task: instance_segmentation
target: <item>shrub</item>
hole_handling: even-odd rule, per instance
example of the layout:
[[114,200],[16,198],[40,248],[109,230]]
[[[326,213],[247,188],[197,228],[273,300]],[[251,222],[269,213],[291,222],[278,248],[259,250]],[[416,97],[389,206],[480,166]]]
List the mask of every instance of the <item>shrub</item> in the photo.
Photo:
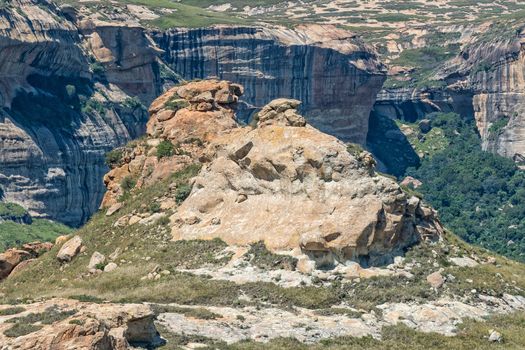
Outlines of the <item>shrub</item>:
[[159,159],[172,156],[175,154],[175,148],[173,144],[169,141],[167,140],[163,140],[157,147],[157,156]]
[[103,103],[97,100],[93,99],[89,99],[84,104],[82,108],[82,112],[88,114],[92,114],[96,113],[100,115],[100,116],[104,116],[106,112],[106,108]]
[[116,149],[106,153],[105,158],[105,163],[110,167],[114,167],[120,165],[120,163],[122,159],[124,153],[122,149]]
[[189,195],[190,195],[192,188],[189,184],[180,184],[176,189],[175,197],[177,204],[184,202]]
[[179,96],[175,95],[170,100],[165,103],[165,108],[176,111],[185,108],[189,106],[189,103],[185,100],[180,98]]
[[128,192],[132,190],[136,185],[136,180],[130,175],[127,176],[122,179],[122,180],[120,185],[124,192]]
[[66,87],[65,87],[67,95],[69,99],[73,99],[76,95],[76,87],[73,85],[66,85]]
[[146,108],[138,97],[134,96],[135,97],[130,97],[125,99],[122,105],[133,110],[138,109],[146,109]]
[[159,203],[157,202],[152,202],[149,206],[149,211],[153,213],[158,213],[160,211],[161,207]]
[[0,316],[14,315],[25,311],[25,308],[21,307],[12,307],[6,309],[0,310]]
[[37,331],[44,327],[40,326],[34,325],[31,324],[17,323],[10,328],[5,331],[4,330],[4,335],[8,337],[15,338],[23,336]]
[[103,75],[106,73],[106,69],[103,64],[97,61],[95,61],[90,64],[90,69],[94,75]]

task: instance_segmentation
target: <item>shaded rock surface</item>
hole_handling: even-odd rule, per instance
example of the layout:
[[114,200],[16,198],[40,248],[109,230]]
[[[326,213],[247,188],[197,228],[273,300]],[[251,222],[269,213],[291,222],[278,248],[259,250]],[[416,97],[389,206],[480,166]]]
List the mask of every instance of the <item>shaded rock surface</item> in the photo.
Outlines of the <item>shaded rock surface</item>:
[[98,22],[84,22],[79,25],[67,19],[57,7],[48,1],[14,0],[0,10],[0,49],[2,53],[0,64],[0,105],[5,108],[0,111],[0,189],[4,200],[21,204],[35,217],[51,218],[72,225],[80,225],[96,210],[103,194],[104,187],[100,180],[107,170],[104,161],[104,153],[140,135],[144,130],[147,114],[143,108],[136,104],[123,103],[132,96],[139,96],[144,103],[149,103],[160,91],[159,76],[156,59],[156,51],[152,50],[142,29],[121,24],[116,26]]

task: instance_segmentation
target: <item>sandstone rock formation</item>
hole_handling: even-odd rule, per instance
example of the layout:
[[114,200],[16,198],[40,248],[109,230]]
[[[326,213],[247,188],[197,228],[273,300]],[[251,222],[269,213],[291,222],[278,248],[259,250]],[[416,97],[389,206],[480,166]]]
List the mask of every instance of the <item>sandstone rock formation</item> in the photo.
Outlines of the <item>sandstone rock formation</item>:
[[[234,117],[233,107],[243,92],[242,86],[224,81],[211,80],[189,83],[171,89],[153,102],[150,108],[151,117],[147,125],[147,133],[149,137],[145,143],[139,144],[133,149],[125,150],[121,162],[104,177],[104,182],[108,190],[103,198],[102,207],[108,207],[117,204],[118,199],[125,192],[122,188],[122,180],[129,176],[136,179],[136,187],[140,188],[145,185],[149,185],[166,178],[175,171],[179,170],[192,163],[201,156],[205,146],[221,132],[237,127]],[[173,152],[166,157],[159,157],[157,150],[161,142],[168,142],[173,148]]]
[[167,52],[161,57],[172,69],[186,79],[203,78],[215,76],[244,85],[247,91],[243,98],[248,111],[239,111],[239,117],[245,121],[255,108],[260,108],[274,99],[282,97],[297,99],[303,101],[301,112],[310,123],[321,130],[344,140],[364,144],[366,137],[370,110],[385,79],[385,71],[374,51],[350,32],[332,26],[302,25],[293,30],[280,27],[241,27],[219,26],[195,29],[174,29],[154,35],[154,39],[160,48]]
[[[462,55],[458,55],[446,68],[444,74],[459,81],[454,83],[458,86],[466,86],[472,93],[473,114],[482,140],[482,148],[513,159],[519,162],[525,160],[525,100],[523,99],[525,74],[523,68],[525,64],[525,30],[522,26],[522,21],[516,23],[509,23],[505,34],[494,33],[492,28],[487,29],[486,33],[480,35],[467,44]],[[499,30],[495,23],[495,31]]]
[[358,261],[366,265],[386,263],[395,254],[424,238],[436,239],[441,233],[441,227],[432,210],[424,206],[418,198],[406,195],[393,180],[374,173],[374,161],[369,153],[351,154],[344,143],[307,125],[297,113],[298,101],[281,99],[270,103],[259,115],[258,126],[254,129],[249,127],[233,129],[218,136],[208,148],[206,158],[211,160],[195,180],[192,193],[171,218],[174,239],[202,239],[221,238],[229,244],[244,245],[262,241],[272,250],[299,250],[323,265],[351,260]]
[[[70,300],[57,299],[44,302],[24,305],[25,310],[23,313],[9,316],[0,316],[0,349],[5,350],[17,349],[22,350],[69,349],[82,350],[105,350],[109,349],[120,350],[130,349],[132,345],[152,346],[157,345],[160,339],[153,322],[155,316],[148,306],[131,304],[106,304],[102,307],[98,304],[82,303]],[[29,334],[14,338],[5,336],[4,332],[14,325],[4,321],[17,317],[22,317],[30,313],[37,315],[51,311],[70,314],[65,319],[42,325],[41,329]]]
[[[298,111],[300,102],[296,100],[278,99],[263,107],[256,117],[257,127],[239,127],[235,121],[233,108],[243,90],[240,86],[223,81],[210,80],[190,83],[174,88],[156,100],[150,108],[151,118],[148,124],[148,138],[124,153],[122,164],[109,172],[104,179],[108,190],[103,202],[104,207],[114,206],[124,191],[122,184],[126,178],[133,177],[136,189],[166,178],[172,173],[194,162],[203,162],[203,167],[199,175],[193,182],[193,190],[171,218],[174,239],[203,239],[220,238],[230,244],[247,245],[262,240],[272,251],[287,250],[297,255],[305,254],[322,265],[355,260],[365,264],[380,264],[388,262],[405,248],[425,238],[436,239],[443,232],[433,210],[427,207],[417,198],[405,194],[394,180],[375,174],[374,161],[369,153],[349,151],[343,142],[308,125]],[[145,224],[149,218],[129,215],[116,220],[118,225]],[[159,145],[168,141],[174,148],[173,154],[160,158],[158,154]]]
[[82,245],[82,239],[80,236],[76,236],[70,239],[62,246],[57,255],[57,260],[61,262],[69,262],[80,252]]

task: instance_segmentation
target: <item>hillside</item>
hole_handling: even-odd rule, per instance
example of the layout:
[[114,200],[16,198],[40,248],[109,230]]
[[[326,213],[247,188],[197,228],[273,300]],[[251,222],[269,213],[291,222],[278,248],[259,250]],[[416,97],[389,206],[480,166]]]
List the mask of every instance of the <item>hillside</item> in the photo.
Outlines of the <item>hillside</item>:
[[[525,266],[461,242],[453,233],[443,230],[433,210],[410,193],[404,192],[393,180],[376,173],[371,155],[354,145],[348,145],[309,126],[296,109],[299,101],[279,99],[261,110],[253,126],[239,126],[232,117],[243,87],[223,81],[201,81],[175,87],[152,103],[148,135],[111,155],[112,169],[105,178],[109,190],[104,201],[106,209],[96,214],[83,228],[61,241],[49,252],[0,284],[1,300],[0,321],[0,339],[6,344],[16,344],[22,349],[36,348],[47,342],[99,350],[94,344],[118,343],[120,349],[146,342],[164,349],[190,348],[197,346],[225,349],[290,348],[294,349],[393,348],[518,349],[525,346],[521,332],[525,302]],[[338,226],[353,210],[377,211],[375,216],[351,214],[354,224]],[[286,213],[280,203],[295,204],[299,210]],[[289,217],[297,222],[298,233],[286,222]],[[314,217],[328,203],[336,204],[321,215]],[[231,219],[239,224],[239,232],[231,232]],[[115,324],[120,311],[129,315]],[[248,220],[243,222],[234,212],[242,213]],[[281,223],[291,229],[283,231]]]

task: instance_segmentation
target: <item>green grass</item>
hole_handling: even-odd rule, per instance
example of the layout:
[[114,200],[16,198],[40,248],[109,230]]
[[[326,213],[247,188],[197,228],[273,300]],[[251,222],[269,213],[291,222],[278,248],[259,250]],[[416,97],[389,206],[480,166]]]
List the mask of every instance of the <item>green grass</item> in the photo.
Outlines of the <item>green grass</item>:
[[73,231],[72,229],[64,225],[44,219],[33,219],[32,225],[26,225],[8,221],[6,222],[0,223],[0,252],[12,247],[15,247],[25,243],[36,241],[45,241],[54,242],[57,236],[68,234]]
[[17,204],[13,203],[8,203],[0,202],[0,218],[22,218],[28,214],[27,210],[26,210],[21,206]]
[[0,310],[0,316],[14,315],[25,311],[25,308],[21,307],[12,307],[8,308]]
[[8,337],[15,338],[30,334],[31,333],[35,332],[43,328],[42,326],[29,324],[20,323],[16,323],[18,324],[15,324],[10,328],[5,331],[4,330],[4,335]]

